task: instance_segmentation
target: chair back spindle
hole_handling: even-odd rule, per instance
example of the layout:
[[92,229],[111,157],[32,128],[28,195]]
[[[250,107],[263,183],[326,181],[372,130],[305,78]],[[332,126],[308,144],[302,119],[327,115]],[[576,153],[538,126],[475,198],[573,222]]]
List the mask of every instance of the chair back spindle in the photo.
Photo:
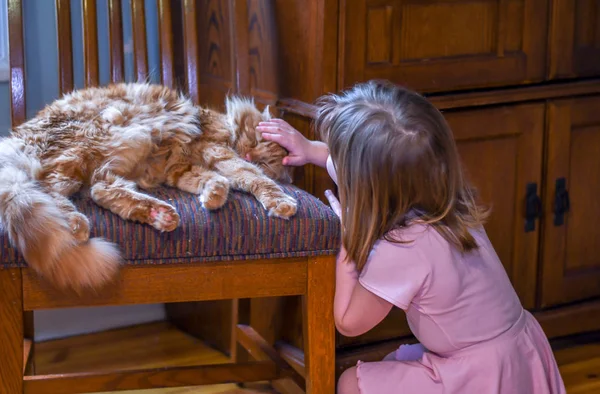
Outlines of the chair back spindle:
[[59,94],[67,93],[73,90],[73,74],[72,51],[72,42],[70,0],[56,0],[56,19],[57,33],[58,55],[59,81]]
[[96,0],[83,0],[83,30],[84,52],[84,86],[87,87],[98,86],[99,80],[98,44],[97,21],[97,17]]
[[184,53],[185,81],[187,92],[195,103],[199,102],[198,69],[198,37],[197,14],[197,4],[196,0],[184,0],[183,5],[183,35]]
[[148,77],[148,61],[146,37],[145,12],[144,0],[131,0],[131,13],[133,37],[134,65],[134,70],[136,81],[145,81]]
[[110,78],[111,82],[116,83],[124,81],[125,77],[124,70],[124,57],[123,34],[122,5],[121,0],[109,0],[108,4],[109,26],[110,58]]
[[171,4],[171,0],[157,0],[158,16],[159,43],[161,62],[161,83],[171,88],[175,87],[174,53],[173,32]]
[[26,87],[23,29],[23,13],[22,0],[8,0],[9,38],[9,46],[10,78],[11,114],[12,126],[16,127],[25,121],[26,114],[25,85]]

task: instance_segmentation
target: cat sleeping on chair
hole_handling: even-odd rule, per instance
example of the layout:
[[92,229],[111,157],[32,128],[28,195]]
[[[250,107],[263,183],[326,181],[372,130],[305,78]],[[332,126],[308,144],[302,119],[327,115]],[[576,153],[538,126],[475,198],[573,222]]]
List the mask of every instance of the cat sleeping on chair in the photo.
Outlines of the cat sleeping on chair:
[[261,114],[250,99],[227,98],[225,114],[195,106],[190,100],[163,86],[140,83],[134,83],[79,90],[66,95],[44,108],[37,116],[13,130],[11,136],[0,140],[0,227],[7,231],[11,242],[24,257],[29,266],[58,287],[79,290],[98,287],[111,279],[118,269],[120,258],[116,245],[97,238],[89,239],[89,220],[75,208],[69,197],[83,188],[88,189],[93,201],[123,218],[151,225],[159,231],[172,231],[178,226],[179,216],[172,205],[139,191],[165,185],[198,195],[205,209],[214,210],[224,206],[231,188],[251,193],[273,217],[288,218],[296,213],[297,201],[284,193],[275,181],[291,182],[290,174],[281,162],[287,152],[277,144],[263,140],[255,129],[259,122],[270,119],[268,108]]

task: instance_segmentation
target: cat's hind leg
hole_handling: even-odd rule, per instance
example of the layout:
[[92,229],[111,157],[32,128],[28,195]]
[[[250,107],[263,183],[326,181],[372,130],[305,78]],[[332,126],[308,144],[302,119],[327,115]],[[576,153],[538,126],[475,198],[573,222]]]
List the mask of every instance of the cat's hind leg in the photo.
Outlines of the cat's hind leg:
[[59,209],[67,215],[67,219],[72,232],[77,240],[82,243],[88,241],[90,234],[90,226],[88,218],[77,210],[75,206],[68,198],[57,192],[50,192],[50,194],[56,203]]
[[81,183],[75,180],[60,174],[51,174],[40,184],[47,189],[49,194],[53,199],[58,207],[66,216],[70,227],[73,234],[78,241],[82,243],[88,241],[90,233],[90,227],[88,218],[79,212],[68,196],[78,191],[81,187]]
[[151,225],[158,230],[163,231],[172,231],[176,229],[179,223],[179,216],[174,207],[160,200],[148,195],[142,193],[136,190],[136,184],[110,172],[103,172],[92,177],[91,195],[92,199],[100,206],[109,210],[126,220],[131,220]]
[[199,195],[201,202],[206,209],[213,210],[219,209],[226,203],[229,193],[229,180],[220,174],[197,165],[187,165],[176,168],[171,168],[167,176],[167,184],[186,192]]

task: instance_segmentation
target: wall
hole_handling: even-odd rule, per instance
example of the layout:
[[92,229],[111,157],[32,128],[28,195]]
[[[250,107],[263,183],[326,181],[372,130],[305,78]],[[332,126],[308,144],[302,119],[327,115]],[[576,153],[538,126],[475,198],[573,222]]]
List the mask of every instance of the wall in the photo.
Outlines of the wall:
[[[58,97],[58,72],[55,1],[47,0],[24,0],[24,27],[26,63],[26,110],[28,118],[33,116],[46,104]],[[39,311],[35,313],[36,339],[41,340],[165,319],[164,305],[142,305],[137,306]],[[145,0],[150,81],[157,82],[159,78],[159,51],[158,46],[156,0]],[[71,9],[73,40],[74,74],[76,88],[83,88],[83,47],[81,24],[82,0],[71,0]],[[107,0],[97,0],[100,76],[101,83],[106,84],[109,80],[108,13]],[[130,0],[123,0],[124,39],[125,47],[125,71],[127,80],[131,81],[133,74],[133,63],[131,37]],[[0,136],[7,134],[10,127],[10,103],[8,83],[4,82],[0,84]]]

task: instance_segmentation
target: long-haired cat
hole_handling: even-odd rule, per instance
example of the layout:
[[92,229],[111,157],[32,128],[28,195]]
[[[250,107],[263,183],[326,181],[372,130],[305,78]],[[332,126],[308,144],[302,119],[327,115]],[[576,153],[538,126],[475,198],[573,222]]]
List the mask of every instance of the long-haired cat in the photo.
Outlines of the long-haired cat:
[[123,218],[147,224],[160,231],[172,231],[178,226],[179,216],[171,205],[139,191],[165,185],[198,195],[204,207],[211,210],[220,208],[226,201],[230,188],[252,193],[272,216],[287,218],[295,214],[297,202],[282,190],[275,181],[290,182],[289,171],[281,164],[286,151],[277,144],[263,140],[255,129],[259,122],[270,118],[268,108],[261,114],[251,100],[240,98],[226,99],[226,114],[195,106],[190,100],[163,86],[140,83],[131,83],[79,90],[66,95],[47,106],[32,119],[14,129],[9,137],[0,140],[0,225],[8,232],[11,242],[24,257],[30,267],[58,287],[79,290],[99,287],[111,279],[120,265],[120,255],[115,245],[101,239],[89,239],[89,221],[75,207],[68,197],[86,187],[93,201]]

